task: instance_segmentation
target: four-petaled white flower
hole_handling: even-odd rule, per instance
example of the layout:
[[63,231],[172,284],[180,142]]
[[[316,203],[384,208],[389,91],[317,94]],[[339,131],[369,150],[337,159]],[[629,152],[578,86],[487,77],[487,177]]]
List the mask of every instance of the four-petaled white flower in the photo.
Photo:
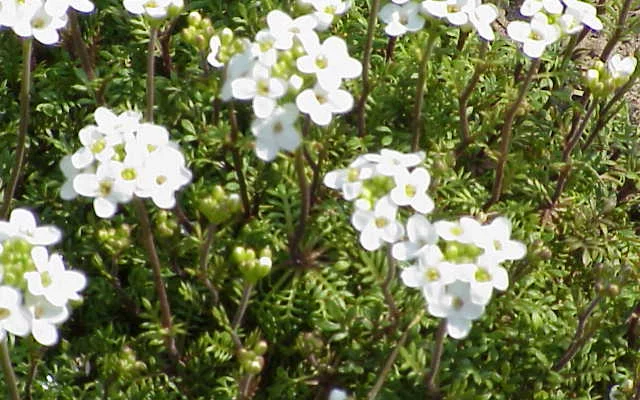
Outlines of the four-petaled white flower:
[[19,208],[12,211],[10,215],[9,221],[0,221],[0,242],[10,238],[19,238],[24,240],[33,245],[42,246],[53,245],[60,241],[61,237],[61,233],[59,229],[54,226],[42,226],[38,227],[36,219],[33,213],[26,209]]
[[400,222],[396,220],[397,206],[391,202],[387,195],[377,201],[373,211],[357,209],[352,216],[352,224],[360,232],[360,242],[363,247],[370,251],[378,249],[384,242],[393,243],[399,240],[402,236],[404,232],[404,228]]
[[539,58],[543,53],[547,46],[555,42],[559,38],[561,33],[558,25],[549,23],[547,16],[542,13],[536,13],[529,23],[521,21],[513,21],[508,24],[507,29],[508,35],[515,41],[523,43],[523,52],[528,56],[532,58]]
[[408,219],[406,228],[407,232],[408,240],[396,243],[392,246],[392,256],[396,259],[402,261],[411,260],[419,256],[422,252],[427,252],[434,247],[438,240],[438,235],[433,225],[428,221],[424,215],[420,214],[414,214]]
[[378,13],[379,18],[386,24],[385,31],[389,36],[401,36],[408,32],[415,32],[423,28],[425,23],[424,17],[419,13],[420,9],[420,4],[413,2],[406,2],[401,5],[394,3],[387,3]]
[[312,89],[306,89],[299,94],[296,98],[296,105],[301,112],[308,114],[313,122],[318,125],[323,126],[328,125],[331,121],[333,114],[348,112],[353,106],[353,96],[348,92],[341,89],[335,89],[330,91],[326,90],[318,84]]
[[10,286],[0,286],[0,340],[5,340],[7,332],[20,336],[24,336],[28,334],[30,329],[29,321],[22,307],[22,297],[19,291]]
[[242,100],[253,100],[253,108],[255,115],[259,118],[265,118],[271,115],[277,104],[276,101],[286,93],[287,83],[281,79],[272,77],[270,69],[259,63],[255,63],[249,76],[236,79],[231,84],[232,93],[235,98]]
[[562,13],[564,9],[562,2],[559,0],[525,0],[520,9],[520,13],[524,16],[530,17],[539,12],[544,10],[546,12],[550,14],[554,14],[558,15]]
[[471,292],[469,283],[458,280],[444,287],[437,296],[434,296],[432,300],[428,304],[428,309],[431,314],[437,317],[446,318],[448,335],[456,339],[461,339],[467,336],[471,328],[471,321],[478,319],[484,313],[484,306],[474,303],[471,298]]
[[339,88],[343,79],[349,79],[358,77],[362,71],[362,66],[359,61],[349,56],[347,47],[344,40],[333,35],[322,43],[309,41],[305,45],[306,55],[299,57],[296,62],[298,70],[303,73],[310,74],[315,74],[317,79],[317,84],[327,91],[333,91]]
[[430,213],[434,207],[433,201],[426,192],[430,183],[430,176],[426,169],[422,168],[415,168],[412,172],[404,171],[395,175],[394,176],[396,187],[390,192],[390,196],[394,203],[399,206],[404,206],[409,205],[415,210],[421,213],[426,214]]

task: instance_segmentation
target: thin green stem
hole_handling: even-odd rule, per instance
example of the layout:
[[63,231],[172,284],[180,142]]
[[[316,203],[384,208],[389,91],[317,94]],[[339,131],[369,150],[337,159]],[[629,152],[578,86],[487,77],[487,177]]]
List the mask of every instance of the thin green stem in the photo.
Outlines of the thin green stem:
[[539,67],[541,62],[539,58],[532,60],[524,81],[521,86],[517,97],[510,106],[507,111],[505,117],[505,121],[501,130],[500,141],[500,150],[494,183],[492,191],[491,197],[484,207],[485,210],[495,203],[500,199],[503,189],[505,169],[510,147],[512,136],[512,129],[514,120],[518,110],[524,99],[531,82]]
[[422,310],[411,322],[407,327],[400,338],[397,342],[393,350],[387,359],[374,385],[367,395],[367,400],[372,400],[376,398],[386,379],[390,371],[393,366],[401,348],[403,347],[408,337],[410,331],[420,320],[424,314],[424,310]]
[[205,239],[201,247],[200,262],[200,267],[199,274],[203,282],[209,291],[212,297],[213,304],[217,305],[219,301],[219,291],[212,283],[209,278],[208,269],[208,262],[210,250],[214,240],[217,227],[215,223],[211,223],[206,227]]
[[18,137],[14,165],[8,185],[5,188],[2,207],[0,210],[0,218],[4,219],[8,218],[11,202],[14,197],[24,164],[26,151],[26,142],[28,130],[30,114],[30,95],[32,79],[31,72],[31,59],[33,48],[33,38],[29,37],[22,40],[22,51],[23,55],[22,66],[22,76],[20,98],[20,117]]
[[147,100],[146,119],[147,122],[153,122],[154,118],[155,88],[154,76],[155,74],[155,44],[157,39],[158,31],[157,27],[153,26],[150,29],[148,46],[147,51],[147,66],[146,89]]
[[447,323],[446,319],[442,319],[439,324],[438,328],[435,335],[435,341],[432,353],[430,368],[425,380],[426,381],[428,398],[438,397],[439,392],[439,387],[437,383],[437,380],[441,363],[441,360],[444,349],[444,340],[446,336],[447,328]]
[[357,118],[358,122],[358,135],[362,138],[366,132],[366,122],[365,113],[366,103],[370,89],[369,72],[373,43],[373,39],[377,23],[378,11],[380,4],[380,0],[372,0],[369,12],[368,27],[362,63],[363,68],[362,77],[362,91],[357,108],[358,114]]
[[161,264],[156,247],[148,213],[145,205],[142,199],[135,197],[133,202],[137,212],[142,232],[142,239],[151,264],[156,292],[160,303],[161,319],[162,326],[166,332],[165,341],[165,346],[169,355],[175,362],[179,361],[180,356],[175,343],[172,330],[172,317],[169,302],[161,272]]
[[0,356],[2,364],[5,381],[9,394],[9,398],[12,400],[20,400],[16,377],[12,365],[6,336],[0,343]]
[[394,280],[396,273],[396,264],[395,260],[392,255],[392,247],[388,245],[387,250],[387,272],[386,277],[382,285],[382,289],[385,300],[391,314],[393,322],[393,327],[397,324],[400,313],[394,299],[390,289],[390,285]]
[[416,93],[413,114],[413,126],[412,151],[417,151],[419,147],[422,124],[422,116],[423,100],[426,82],[428,74],[428,63],[432,53],[435,42],[438,36],[435,32],[428,32],[428,37],[426,45],[423,52],[419,66],[418,76],[418,80],[416,88]]

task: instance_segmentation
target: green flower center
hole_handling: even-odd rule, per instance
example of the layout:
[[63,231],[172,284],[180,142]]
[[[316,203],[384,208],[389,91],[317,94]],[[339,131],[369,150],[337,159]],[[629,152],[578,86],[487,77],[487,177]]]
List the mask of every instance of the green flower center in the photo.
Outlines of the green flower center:
[[156,177],[156,182],[158,185],[162,185],[168,180],[166,176],[161,175]]
[[405,192],[406,196],[411,198],[415,196],[417,192],[417,191],[414,185],[407,184],[406,186],[405,184]]
[[93,154],[97,154],[101,152],[105,149],[106,145],[106,141],[103,139],[99,139],[95,141],[91,145],[90,149]]
[[459,297],[456,296],[452,298],[452,307],[456,310],[460,310],[464,305],[464,301]]
[[427,269],[426,270],[424,274],[426,280],[430,282],[432,282],[436,281],[440,279],[440,275],[439,271],[435,268],[432,267]]
[[45,287],[45,288],[51,285],[53,281],[48,271],[45,271],[40,274],[43,287]]
[[129,181],[133,180],[137,177],[136,170],[132,168],[124,168],[121,173],[121,177],[125,180]]
[[269,81],[266,79],[261,79],[257,81],[257,85],[256,88],[257,94],[264,96],[268,95],[269,91]]
[[357,168],[349,168],[347,172],[347,180],[350,182],[354,182],[359,180],[360,172],[361,171]]
[[326,56],[322,55],[318,55],[315,60],[315,64],[319,69],[323,69],[327,68],[328,64],[328,60]]
[[273,126],[273,129],[274,133],[278,134],[282,132],[284,129],[284,127],[281,121],[277,121]]
[[332,5],[331,5],[324,8],[324,12],[327,14],[334,15],[336,11],[336,7]]
[[491,281],[491,276],[489,272],[486,269],[482,268],[478,268],[475,273],[474,277],[477,282],[486,282]]
[[6,308],[1,308],[0,306],[0,320],[3,320],[8,318],[11,314],[10,310]]
[[377,228],[381,229],[385,227],[389,224],[389,222],[386,218],[382,217],[377,217],[375,220],[375,224]]
[[113,185],[113,181],[109,180],[104,180],[99,183],[99,188],[98,190],[101,197],[105,197],[109,195],[111,193]]

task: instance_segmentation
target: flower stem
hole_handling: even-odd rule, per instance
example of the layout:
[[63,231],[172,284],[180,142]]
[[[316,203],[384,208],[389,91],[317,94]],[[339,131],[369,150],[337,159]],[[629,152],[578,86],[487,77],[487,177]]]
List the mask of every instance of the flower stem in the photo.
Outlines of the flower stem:
[[5,381],[9,394],[9,398],[12,400],[20,400],[16,377],[12,366],[7,339],[5,336],[4,340],[0,341],[0,356],[2,364]]
[[632,0],[625,0],[620,10],[616,27],[612,36],[607,43],[601,54],[600,59],[605,62],[609,57],[611,53],[622,36],[624,31],[628,15],[630,11]]
[[422,125],[422,114],[423,100],[426,80],[428,75],[428,64],[436,40],[438,36],[435,32],[428,31],[428,39],[419,65],[418,78],[413,114],[413,126],[412,151],[418,151]]
[[245,283],[243,289],[242,297],[239,306],[233,319],[232,326],[232,330],[237,333],[237,331],[241,324],[249,304],[249,302],[252,292],[254,286],[250,283]]
[[391,246],[387,246],[387,274],[385,279],[382,285],[382,289],[385,301],[390,311],[393,322],[393,327],[397,324],[400,313],[390,290],[390,284],[394,281],[396,270],[396,264],[394,259],[392,255],[392,250]]
[[32,78],[31,73],[31,59],[33,48],[33,38],[29,37],[22,40],[22,52],[23,56],[22,65],[22,76],[20,98],[20,118],[15,160],[8,186],[5,189],[2,207],[0,210],[0,218],[4,219],[8,219],[11,202],[15,194],[19,179],[22,173],[26,150],[26,142],[28,130],[30,114],[30,98],[31,82]]
[[556,362],[552,368],[553,371],[557,372],[561,370],[578,352],[582,348],[588,337],[585,337],[585,331],[587,319],[591,316],[596,307],[602,300],[601,296],[597,294],[584,311],[580,314],[577,327],[572,341],[561,358]]
[[157,295],[160,303],[161,319],[162,326],[166,330],[165,343],[166,348],[169,355],[175,362],[178,362],[180,357],[175,342],[172,331],[172,319],[169,301],[161,273],[161,264],[157,252],[147,210],[142,199],[135,197],[133,202],[137,212],[142,230],[142,237],[143,243],[150,259]]
[[430,368],[430,370],[426,377],[426,382],[428,394],[428,398],[438,397],[439,392],[439,387],[437,383],[437,379],[441,363],[441,360],[444,348],[444,340],[446,336],[447,329],[447,323],[446,319],[442,319],[439,324],[436,333],[435,341],[432,353]]
[[147,66],[146,89],[147,100],[146,119],[147,122],[153,122],[154,118],[155,87],[154,77],[155,73],[155,43],[157,39],[158,31],[157,27],[153,26],[150,29],[148,46],[147,51]]
[[499,155],[495,178],[490,200],[484,206],[485,210],[495,203],[500,199],[503,189],[505,169],[510,147],[512,136],[512,128],[515,117],[520,106],[524,99],[531,82],[539,67],[541,62],[539,58],[532,60],[529,69],[521,86],[517,97],[507,110],[504,123],[501,130],[500,154]]
[[77,56],[80,60],[83,69],[87,77],[91,81],[95,79],[95,72],[91,60],[90,60],[86,44],[82,38],[80,25],[78,19],[77,12],[71,8],[67,13],[69,18],[72,40]]
[[469,144],[472,142],[469,127],[467,112],[468,101],[476,86],[479,81],[482,74],[487,68],[487,65],[483,61],[487,51],[488,45],[486,41],[482,41],[479,50],[479,62],[476,66],[473,74],[466,87],[460,95],[459,100],[458,112],[459,116],[459,125],[461,142],[456,151],[456,155],[461,155]]
[[298,179],[298,183],[301,194],[301,209],[298,224],[290,240],[289,250],[292,258],[296,264],[302,264],[302,255],[299,247],[306,228],[306,224],[310,210],[310,187],[305,173],[304,154],[304,149],[302,147],[295,151],[295,168]]
[[363,69],[362,74],[362,92],[358,103],[357,110],[358,114],[357,118],[358,122],[358,136],[363,137],[366,132],[365,107],[370,89],[369,74],[370,63],[372,51],[373,41],[378,15],[378,11],[380,4],[380,0],[372,0],[369,12],[368,27],[363,57],[362,65]]
[[208,275],[208,262],[210,250],[214,240],[217,227],[215,223],[211,223],[206,227],[205,239],[201,247],[200,260],[200,267],[199,274],[203,282],[211,294],[213,304],[216,305],[219,303],[219,292],[211,282]]
[[238,146],[239,130],[234,103],[230,101],[229,108],[230,133],[231,147],[231,152],[235,170],[238,181],[240,191],[240,195],[243,206],[244,213],[244,217],[247,218],[251,215],[251,207],[245,177],[243,171],[243,163]]
[[387,359],[373,387],[369,392],[367,396],[367,400],[372,400],[376,398],[378,393],[382,387],[396,359],[400,349],[403,347],[408,337],[410,331],[420,320],[424,314],[424,310],[422,310],[409,324],[396,344],[393,350]]

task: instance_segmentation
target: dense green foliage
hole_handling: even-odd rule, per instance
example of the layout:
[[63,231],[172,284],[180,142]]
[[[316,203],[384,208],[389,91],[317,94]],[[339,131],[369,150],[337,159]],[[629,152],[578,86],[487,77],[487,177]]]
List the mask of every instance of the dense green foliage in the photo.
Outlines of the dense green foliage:
[[[92,121],[95,108],[103,103],[118,112],[145,107],[145,54],[148,38],[147,23],[128,14],[118,0],[100,0],[95,13],[79,17],[98,78],[90,81],[73,54],[70,36],[57,47],[36,46],[33,61],[34,80],[26,169],[13,205],[35,209],[43,223],[59,225],[65,236],[59,248],[67,264],[86,273],[90,282],[55,348],[42,348],[31,340],[16,339],[10,350],[21,387],[35,399],[234,399],[241,382],[251,376],[250,386],[258,399],[324,398],[333,387],[342,387],[357,398],[365,397],[411,321],[425,309],[422,296],[395,277],[387,284],[400,312],[395,320],[383,293],[388,266],[384,250],[370,253],[362,249],[349,222],[350,204],[319,184],[303,241],[303,263],[293,262],[288,245],[301,208],[293,157],[285,154],[269,165],[254,155],[250,105],[236,103],[241,136],[236,144],[230,140],[229,106],[214,102],[222,79],[218,71],[203,67],[203,57],[179,34],[187,25],[186,12],[161,34],[156,61],[156,123],[166,126],[182,148],[195,179],[180,195],[178,212],[150,208],[182,362],[177,365],[166,355],[156,293],[133,206],[123,206],[112,220],[99,220],[87,199],[61,200],[58,193],[64,178],[58,167],[59,160],[79,147],[77,132]],[[441,27],[432,57],[424,100],[422,148],[433,179],[430,192],[437,206],[434,217],[451,218],[468,214],[484,221],[499,213],[514,222],[513,236],[527,244],[528,258],[507,265],[512,281],[508,291],[496,297],[465,340],[446,339],[439,381],[447,399],[605,399],[611,386],[636,377],[639,353],[627,320],[640,298],[637,264],[640,260],[637,129],[629,123],[624,104],[589,148],[574,150],[568,184],[554,207],[548,206],[563,168],[562,151],[573,116],[582,106],[578,92],[588,60],[570,59],[562,66],[564,42],[545,52],[541,68],[515,121],[502,199],[484,211],[491,194],[500,128],[529,63],[510,40],[499,37],[479,59],[479,39],[470,35],[461,51],[456,50],[459,30]],[[354,112],[338,118],[326,129],[313,127],[304,142],[320,170],[311,179],[346,164],[360,154],[386,147],[409,152],[411,140],[411,112],[424,33],[397,39],[392,61],[385,61],[386,37],[379,27],[375,36],[371,70],[372,90],[367,106],[367,134],[358,138]],[[424,375],[428,370],[438,320],[424,314],[410,330],[377,398],[409,399],[425,397]],[[8,30],[0,34],[0,111],[0,177],[10,176],[19,117],[20,40]],[[265,340],[264,367],[255,375],[248,374],[234,343],[231,322],[243,294],[243,278],[230,256],[234,247],[271,248],[274,263],[270,274],[257,283],[238,334],[245,349],[253,349]],[[237,35],[251,38],[264,24],[265,13],[274,8],[290,10],[290,1],[194,1],[187,6],[212,19],[215,28],[232,27]],[[211,229],[212,243],[207,259],[201,260],[209,222],[200,204],[220,184],[229,194],[240,191],[232,154],[235,145],[240,152],[252,207],[250,216],[239,214]],[[358,1],[332,30],[346,39],[352,56],[360,59],[367,29],[368,6],[365,1]],[[471,144],[459,155],[457,97],[481,62],[487,67],[469,101]],[[601,299],[586,322],[584,346],[560,372],[551,370],[572,342],[580,315],[597,296]],[[620,2],[608,2],[601,16],[607,28],[598,35],[612,36]],[[347,84],[357,99],[360,80]]]

